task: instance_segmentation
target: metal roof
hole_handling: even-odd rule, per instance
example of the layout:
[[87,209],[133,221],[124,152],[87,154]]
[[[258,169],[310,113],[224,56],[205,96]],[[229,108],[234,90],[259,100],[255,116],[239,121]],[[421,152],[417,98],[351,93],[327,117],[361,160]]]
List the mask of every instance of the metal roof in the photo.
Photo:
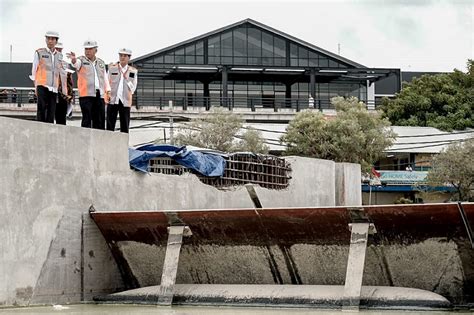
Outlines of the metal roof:
[[365,66],[357,63],[353,61],[309,43],[285,33],[268,26],[264,24],[248,18],[248,19],[243,20],[229,25],[215,30],[167,47],[142,56],[136,58],[130,61],[131,63],[135,63],[148,58],[168,51],[173,49],[205,38],[225,31],[247,23],[267,31],[273,33],[306,47],[310,49],[326,55],[332,58],[347,64],[350,66],[361,68],[368,68]]
[[474,138],[474,129],[469,129],[462,131],[445,132],[432,127],[422,127],[400,126],[392,126],[392,130],[397,134],[397,137],[394,144],[384,152],[391,153],[425,153],[434,154],[439,153],[451,144],[462,142],[470,138]]

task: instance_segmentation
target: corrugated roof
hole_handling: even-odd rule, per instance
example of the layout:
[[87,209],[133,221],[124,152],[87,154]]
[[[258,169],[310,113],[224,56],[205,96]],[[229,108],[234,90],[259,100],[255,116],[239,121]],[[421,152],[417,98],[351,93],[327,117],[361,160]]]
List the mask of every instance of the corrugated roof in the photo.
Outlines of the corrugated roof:
[[474,129],[470,129],[462,131],[445,132],[432,127],[421,127],[399,126],[392,126],[392,130],[398,135],[393,146],[386,150],[387,153],[434,153],[432,154],[439,153],[451,144],[458,142],[462,142],[469,138],[474,138]]

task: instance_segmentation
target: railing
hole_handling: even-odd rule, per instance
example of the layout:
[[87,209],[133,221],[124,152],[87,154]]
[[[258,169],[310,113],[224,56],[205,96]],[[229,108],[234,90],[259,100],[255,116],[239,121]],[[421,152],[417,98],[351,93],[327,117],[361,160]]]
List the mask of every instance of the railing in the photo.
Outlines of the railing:
[[[310,101],[309,99],[297,98],[287,98],[257,97],[226,97],[228,98],[213,96],[208,97],[202,96],[164,96],[152,97],[134,96],[134,102],[139,107],[157,107],[161,110],[169,108],[170,100],[173,106],[186,110],[203,109],[208,110],[213,107],[224,107],[230,110],[237,109],[249,109],[252,111],[256,111],[260,109],[269,109],[275,112],[282,110],[292,110],[297,112],[309,108],[322,111],[335,109],[329,100],[318,100]],[[370,105],[374,106],[374,102],[369,102],[369,109]]]
[[[17,89],[9,88],[0,88],[0,103],[8,103],[14,105],[16,104],[17,107],[22,107],[28,105],[33,105],[37,103],[37,97],[33,88],[15,88]],[[73,105],[78,105],[79,103],[77,97],[73,97]],[[75,95],[78,95],[76,88],[75,90]]]
[[0,91],[0,103],[6,103],[17,104],[18,107],[20,107],[24,104],[32,103],[36,103],[37,99],[33,89],[12,89],[2,88]]
[[[330,100],[312,100],[301,98],[284,98],[263,96],[257,97],[227,97],[227,98],[216,96],[145,96],[134,95],[133,102],[138,108],[143,107],[154,107],[160,110],[164,110],[169,109],[170,100],[174,108],[184,110],[209,110],[213,107],[223,107],[230,110],[239,109],[247,109],[253,112],[264,110],[268,110],[276,112],[289,110],[298,112],[309,108],[321,111],[326,110],[334,110],[334,106],[330,102]],[[16,104],[18,108],[29,104],[33,105],[37,103],[37,98],[33,89],[23,88],[18,88],[14,91],[13,88],[0,88],[0,103]],[[73,101],[73,105],[79,105],[77,89]],[[367,104],[369,109],[375,105],[372,101]]]

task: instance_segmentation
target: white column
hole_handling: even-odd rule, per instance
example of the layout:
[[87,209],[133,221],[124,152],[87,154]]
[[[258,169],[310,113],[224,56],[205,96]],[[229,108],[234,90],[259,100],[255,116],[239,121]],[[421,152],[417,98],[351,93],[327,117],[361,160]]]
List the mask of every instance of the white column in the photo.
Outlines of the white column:
[[367,80],[367,109],[370,110],[375,110],[375,83],[369,81],[371,80]]

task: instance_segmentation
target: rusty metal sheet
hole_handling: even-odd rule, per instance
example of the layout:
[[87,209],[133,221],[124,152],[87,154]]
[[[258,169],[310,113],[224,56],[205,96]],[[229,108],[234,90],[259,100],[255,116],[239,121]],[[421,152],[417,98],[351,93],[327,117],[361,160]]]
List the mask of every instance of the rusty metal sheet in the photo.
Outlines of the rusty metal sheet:
[[[135,241],[150,244],[166,244],[168,226],[172,224],[188,225],[193,233],[193,237],[186,241],[189,243],[237,245],[241,244],[258,245],[269,245],[273,244],[288,245],[301,243],[310,244],[347,244],[350,234],[347,226],[350,220],[348,207],[310,207],[304,208],[224,209],[190,210],[132,211],[108,212],[92,212],[91,216],[108,242]],[[457,205],[453,203],[437,204],[395,205],[362,206],[370,219],[375,225],[378,232],[374,240],[406,244],[420,242],[432,237],[463,238],[467,236]],[[470,223],[474,224],[474,203],[462,203]]]

